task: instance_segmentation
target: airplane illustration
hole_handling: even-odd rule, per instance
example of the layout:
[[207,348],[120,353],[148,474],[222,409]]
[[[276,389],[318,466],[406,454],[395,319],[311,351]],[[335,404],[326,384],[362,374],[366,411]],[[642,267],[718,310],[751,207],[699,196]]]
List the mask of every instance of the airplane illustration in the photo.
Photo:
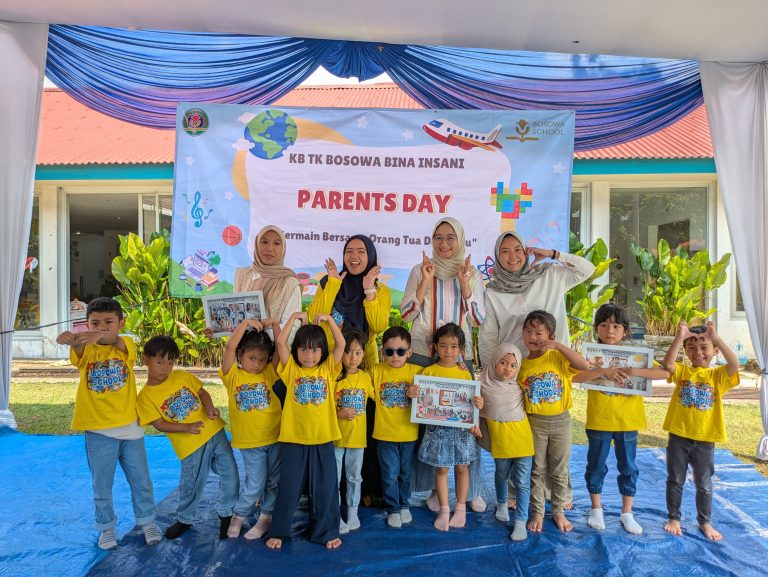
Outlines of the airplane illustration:
[[457,146],[465,150],[477,147],[481,148],[485,150],[495,151],[503,146],[496,140],[502,125],[498,125],[487,133],[472,132],[456,125],[449,121],[442,119],[436,119],[422,126],[426,133],[434,138],[451,146]]

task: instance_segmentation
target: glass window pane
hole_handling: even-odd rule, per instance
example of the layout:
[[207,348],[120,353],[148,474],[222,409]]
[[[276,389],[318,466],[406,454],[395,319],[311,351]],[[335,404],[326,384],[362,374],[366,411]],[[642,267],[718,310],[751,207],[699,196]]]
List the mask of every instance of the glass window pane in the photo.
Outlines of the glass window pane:
[[706,187],[668,187],[664,188],[640,188],[612,189],[610,196],[610,255],[619,259],[611,269],[610,281],[616,283],[615,300],[628,309],[632,321],[643,324],[640,307],[634,301],[642,295],[643,275],[630,250],[632,242],[655,252],[658,241],[663,238],[669,243],[671,250],[683,246],[691,255],[707,246],[707,209],[708,191]]
[[141,215],[143,230],[143,239],[145,243],[148,243],[153,232],[156,232],[156,218],[155,214],[156,210],[155,201],[155,194],[149,195],[142,195],[142,208]]
[[573,191],[571,197],[570,227],[570,231],[578,237],[581,242],[582,203],[582,191]]
[[159,195],[160,217],[160,228],[168,230],[170,233],[172,220],[172,207],[173,201],[171,195]]
[[33,209],[27,253],[27,258],[24,271],[22,288],[19,298],[18,307],[14,327],[17,330],[34,329],[40,324],[39,295],[39,273],[40,269],[39,262],[39,209],[38,196],[33,199]]

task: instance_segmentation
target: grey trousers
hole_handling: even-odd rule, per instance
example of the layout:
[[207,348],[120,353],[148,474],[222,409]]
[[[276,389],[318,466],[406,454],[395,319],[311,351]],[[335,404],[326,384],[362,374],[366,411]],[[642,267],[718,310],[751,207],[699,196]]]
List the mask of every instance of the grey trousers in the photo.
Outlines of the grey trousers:
[[666,454],[667,462],[666,499],[669,519],[679,521],[681,517],[681,506],[683,490],[689,463],[692,469],[696,493],[697,522],[701,525],[709,524],[711,520],[712,504],[712,483],[711,479],[714,472],[714,442],[696,441],[670,433]]

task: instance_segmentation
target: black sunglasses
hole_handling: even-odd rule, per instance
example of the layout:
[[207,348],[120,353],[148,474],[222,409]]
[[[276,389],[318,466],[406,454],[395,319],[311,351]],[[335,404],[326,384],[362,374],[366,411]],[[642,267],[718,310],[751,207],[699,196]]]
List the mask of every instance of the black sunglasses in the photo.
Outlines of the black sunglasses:
[[396,355],[401,357],[406,355],[409,349],[407,348],[383,348],[384,355],[390,357]]

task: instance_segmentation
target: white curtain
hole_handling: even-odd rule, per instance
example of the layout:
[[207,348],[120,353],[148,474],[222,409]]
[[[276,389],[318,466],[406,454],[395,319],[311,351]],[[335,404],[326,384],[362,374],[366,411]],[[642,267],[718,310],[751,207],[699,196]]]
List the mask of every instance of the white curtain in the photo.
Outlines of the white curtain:
[[766,365],[768,358],[768,155],[768,63],[735,63],[701,62],[700,67],[702,84],[715,152],[715,159],[736,262],[740,287],[754,349],[761,370],[760,392],[763,433],[756,452],[757,459],[768,460],[768,383]]
[[47,46],[48,25],[12,23],[0,21],[0,108],[2,115],[0,134],[0,233],[0,333],[0,425],[17,426],[9,405],[13,329],[23,277],[31,219],[37,138]]

